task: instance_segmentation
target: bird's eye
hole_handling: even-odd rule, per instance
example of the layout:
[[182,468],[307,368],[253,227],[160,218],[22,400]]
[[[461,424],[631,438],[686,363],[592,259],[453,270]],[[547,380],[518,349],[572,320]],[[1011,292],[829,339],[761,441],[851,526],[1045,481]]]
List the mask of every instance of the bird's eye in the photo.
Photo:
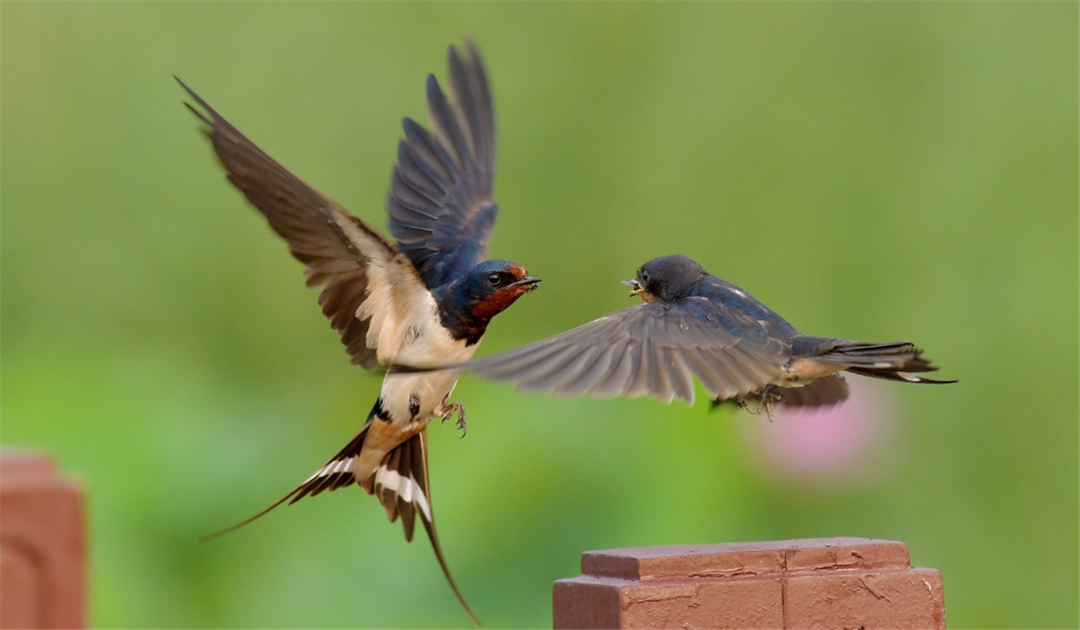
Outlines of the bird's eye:
[[492,286],[496,286],[500,283],[501,279],[500,274],[496,273],[490,273],[486,278],[487,283]]
[[649,281],[649,274],[646,270],[642,269],[640,272],[640,275],[643,282],[647,284]]

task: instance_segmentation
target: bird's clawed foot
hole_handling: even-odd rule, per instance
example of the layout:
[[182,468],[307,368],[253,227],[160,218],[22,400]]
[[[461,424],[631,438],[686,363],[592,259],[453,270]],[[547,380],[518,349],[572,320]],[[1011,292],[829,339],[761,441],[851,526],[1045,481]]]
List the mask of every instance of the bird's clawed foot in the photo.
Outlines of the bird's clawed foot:
[[454,402],[449,405],[444,406],[440,415],[443,425],[455,412],[458,416],[457,423],[458,428],[462,430],[462,439],[467,433],[466,415],[463,405],[459,402]]
[[742,409],[748,412],[753,413],[755,412],[751,411],[744,396],[741,393],[736,395],[735,400],[736,404]]
[[[777,391],[777,386],[773,385],[769,385],[760,393],[752,392],[750,395],[751,400],[748,400],[744,395],[739,394],[734,398],[739,407],[752,414],[759,414],[764,410],[767,415],[770,422],[773,420],[773,413],[775,405],[783,401],[783,396]],[[755,398],[758,400],[756,406],[752,407],[750,403]]]
[[773,420],[773,415],[774,405],[783,401],[783,395],[776,391],[777,386],[769,384],[761,393],[758,401],[757,412],[759,415],[764,407],[770,422]]

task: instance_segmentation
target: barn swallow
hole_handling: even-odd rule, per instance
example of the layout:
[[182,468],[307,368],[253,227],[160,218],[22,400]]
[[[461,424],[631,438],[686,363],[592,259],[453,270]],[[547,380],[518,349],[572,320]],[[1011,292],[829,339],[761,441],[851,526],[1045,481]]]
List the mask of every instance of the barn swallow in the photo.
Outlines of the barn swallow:
[[841,372],[902,382],[943,384],[957,381],[935,381],[919,375],[937,370],[911,342],[863,343],[840,338],[807,336],[738,286],[709,274],[702,266],[688,256],[674,255],[653,259],[639,268],[634,279],[624,282],[644,303],[610,314],[566,332],[514,349],[452,366],[468,369],[487,378],[512,381],[521,389],[553,392],[558,395],[585,395],[601,397],[650,395],[669,404],[675,397],[693,405],[694,391],[691,374],[700,379],[714,406],[730,400],[749,411],[766,412],[771,419],[774,405],[817,407],[834,405],[847,399],[848,387]]
[[498,211],[492,196],[496,140],[493,106],[487,77],[477,49],[468,42],[464,56],[451,46],[448,55],[450,99],[444,94],[433,74],[428,76],[426,89],[432,133],[408,117],[403,120],[405,139],[400,142],[387,205],[391,234],[398,240],[396,245],[280,165],[248,139],[185,84],[180,83],[202,111],[184,103],[199,118],[229,179],[287,243],[292,255],[306,265],[306,285],[324,287],[318,301],[354,363],[366,369],[388,364],[380,394],[361,429],[338,453],[283,498],[250,519],[206,538],[214,537],[242,527],[281,504],[356,484],[379,499],[392,523],[400,516],[407,541],[411,541],[417,515],[423,523],[441,568],[466,612],[477,622],[450,574],[436,534],[429,484],[426,427],[436,417],[444,421],[456,413],[463,435],[466,428],[464,407],[449,400],[460,373],[456,371],[413,373],[397,371],[393,364],[432,366],[467,360],[475,352],[492,319],[541,282],[518,263],[485,259]]

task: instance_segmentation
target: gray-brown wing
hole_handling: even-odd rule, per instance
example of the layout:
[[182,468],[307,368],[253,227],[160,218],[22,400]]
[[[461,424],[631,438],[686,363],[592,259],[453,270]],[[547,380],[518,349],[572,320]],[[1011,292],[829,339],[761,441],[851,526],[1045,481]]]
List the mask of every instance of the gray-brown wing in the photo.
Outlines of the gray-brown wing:
[[694,297],[672,304],[648,303],[621,310],[564,333],[519,348],[468,362],[462,366],[488,378],[512,381],[521,389],[549,391],[557,395],[584,395],[600,397],[651,395],[667,403],[676,398],[692,404],[695,398],[691,375],[698,377],[712,399],[725,399],[758,390],[777,379],[790,355],[790,345],[770,337],[761,322],[709,300]]
[[[297,177],[261,150],[185,84],[176,79],[207,115],[188,105],[192,112],[208,126],[205,132],[211,140],[216,154],[227,172],[227,177],[266,218],[272,228],[285,239],[293,256],[307,266],[305,277],[308,286],[326,285],[318,298],[322,310],[340,336],[353,363],[369,369],[378,363],[375,345],[367,342],[370,320],[357,318],[357,311],[366,299],[370,279],[368,275],[369,265],[374,261],[381,267],[412,267],[394,246],[364,223]],[[415,284],[422,286],[417,275]]]

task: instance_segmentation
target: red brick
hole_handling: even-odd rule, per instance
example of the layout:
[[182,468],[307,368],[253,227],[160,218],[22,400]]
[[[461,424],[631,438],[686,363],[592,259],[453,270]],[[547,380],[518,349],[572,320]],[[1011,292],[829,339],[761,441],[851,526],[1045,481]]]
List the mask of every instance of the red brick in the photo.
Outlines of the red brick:
[[627,583],[625,581],[581,576],[582,577],[559,580],[554,583],[553,592],[553,601],[558,602],[553,611],[553,627],[557,629],[563,628],[590,629],[612,629],[619,628],[619,588]]
[[903,542],[869,539],[846,538],[834,538],[830,539],[805,539],[791,542],[797,543],[787,550],[787,571],[808,570],[890,568],[906,568],[910,566],[908,548]]
[[907,546],[901,542],[853,538],[831,538],[802,540],[618,549],[583,553],[581,577],[556,582],[554,590],[554,626],[560,628],[944,628],[944,602],[939,572],[929,569],[910,569]]
[[582,557],[582,573],[588,575],[614,577],[641,581],[675,579],[683,579],[689,577],[724,577],[744,575],[758,575],[782,572],[784,560],[784,546],[779,543],[732,543],[701,545],[681,545],[658,547],[628,548],[584,553]]
[[685,629],[728,628],[763,629],[783,627],[783,587],[781,578],[777,576],[767,579],[744,579],[700,580],[662,583],[650,582],[624,587],[619,591],[620,628],[681,628]]
[[899,570],[840,572],[829,574],[810,574],[793,576],[788,579],[787,591],[785,627],[812,629],[821,628],[906,629],[945,628],[944,601],[940,574],[937,570],[916,568]]
[[23,454],[4,453],[0,458],[0,599],[0,628],[82,628],[85,623],[85,544],[84,515],[80,486],[58,476],[48,458]]

